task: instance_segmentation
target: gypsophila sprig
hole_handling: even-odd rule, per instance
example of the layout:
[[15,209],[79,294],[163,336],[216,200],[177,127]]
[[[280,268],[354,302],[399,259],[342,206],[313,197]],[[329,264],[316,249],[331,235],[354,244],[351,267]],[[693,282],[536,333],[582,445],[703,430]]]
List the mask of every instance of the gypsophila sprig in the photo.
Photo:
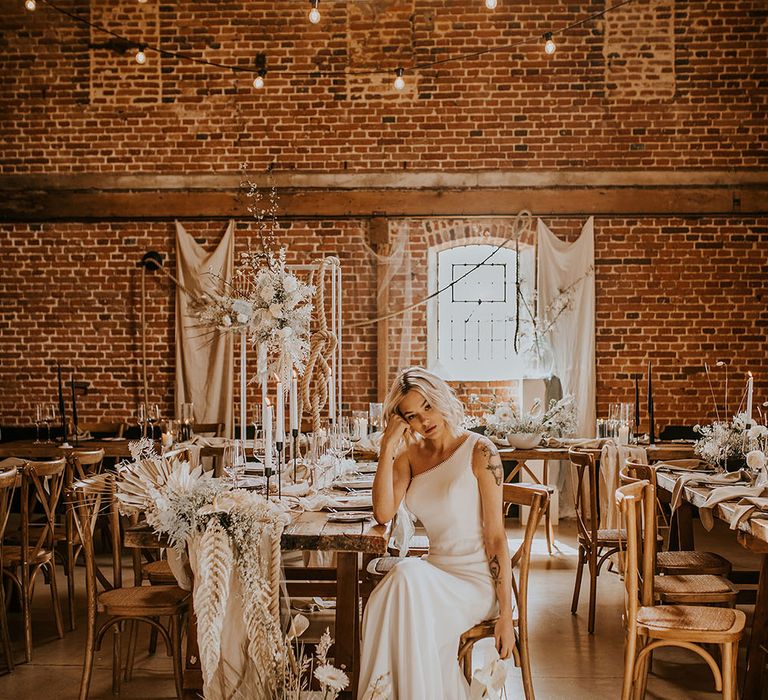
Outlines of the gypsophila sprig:
[[551,400],[548,409],[542,413],[540,409],[540,404],[537,400],[527,412],[519,412],[510,402],[493,402],[489,404],[481,404],[490,409],[483,416],[483,421],[486,427],[486,434],[502,438],[509,433],[518,433],[550,435],[558,436],[572,434],[576,429],[576,413],[573,396],[569,394],[559,401]]

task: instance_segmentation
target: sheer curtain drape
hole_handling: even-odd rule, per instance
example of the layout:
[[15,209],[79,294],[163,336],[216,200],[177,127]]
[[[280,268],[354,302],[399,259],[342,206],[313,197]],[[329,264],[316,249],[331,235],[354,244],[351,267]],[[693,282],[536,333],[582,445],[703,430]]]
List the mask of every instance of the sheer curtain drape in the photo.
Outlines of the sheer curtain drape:
[[[560,379],[563,394],[574,394],[578,420],[577,435],[582,436],[594,436],[596,411],[595,343],[595,281],[592,272],[594,268],[594,222],[591,216],[584,225],[578,238],[572,244],[561,240],[539,219],[537,225],[539,308],[546,308],[562,291],[583,278],[574,288],[572,310],[562,315],[550,333],[554,356],[554,374]],[[574,514],[571,482],[566,470],[561,469],[558,485],[560,489],[560,517],[568,517]]]
[[205,291],[224,291],[218,288],[222,280],[231,281],[234,267],[234,221],[231,221],[215,249],[209,252],[199,245],[180,222],[176,222],[177,286],[176,299],[176,362],[175,401],[177,415],[180,415],[180,404],[193,401],[195,420],[202,423],[225,422],[226,434],[230,434],[233,415],[233,338],[231,334],[214,334],[197,326],[190,306],[193,297],[198,297]]

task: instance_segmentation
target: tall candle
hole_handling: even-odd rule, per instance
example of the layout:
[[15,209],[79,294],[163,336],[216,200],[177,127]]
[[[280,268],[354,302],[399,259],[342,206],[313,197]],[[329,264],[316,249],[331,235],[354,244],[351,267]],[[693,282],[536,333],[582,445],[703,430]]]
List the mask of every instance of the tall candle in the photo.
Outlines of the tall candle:
[[639,378],[640,374],[636,373],[634,379],[635,377],[635,414],[634,418],[635,426],[634,432],[636,440],[639,433],[639,423],[640,419],[639,412]]
[[72,405],[73,403],[72,411],[74,432],[75,434],[75,440],[77,440],[78,424],[78,419],[76,397],[76,391],[74,373],[74,369],[73,371],[71,381]]
[[747,421],[750,426],[752,425],[753,395],[753,376],[751,372],[748,372],[747,389],[747,398],[746,409]]
[[655,444],[654,405],[653,398],[652,375],[652,362],[649,360],[648,367],[648,405],[649,427],[649,440],[650,444]]
[[264,463],[265,469],[273,470],[272,449],[273,440],[272,431],[272,408],[268,398],[263,407],[263,425],[264,437],[265,459]]
[[285,444],[285,414],[284,403],[283,384],[276,376],[277,381],[276,406],[275,442],[281,444]]
[[294,369],[290,389],[290,404],[289,408],[290,412],[290,429],[292,433],[299,430],[298,415],[298,383],[296,371]]
[[335,388],[333,378],[332,376],[328,381],[328,398],[329,418],[332,423],[335,418],[336,409],[335,408]]
[[57,362],[58,386],[58,390],[59,410],[62,432],[62,441],[67,442],[66,425],[66,416],[65,403],[61,370],[61,364]]

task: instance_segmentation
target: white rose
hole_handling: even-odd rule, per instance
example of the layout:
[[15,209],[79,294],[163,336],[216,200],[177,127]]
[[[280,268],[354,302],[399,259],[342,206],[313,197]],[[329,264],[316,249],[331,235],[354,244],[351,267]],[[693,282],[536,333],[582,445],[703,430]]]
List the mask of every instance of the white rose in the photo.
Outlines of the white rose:
[[757,424],[752,426],[748,432],[748,436],[753,439],[758,439],[768,435],[768,427],[763,425]]
[[222,325],[226,327],[228,327],[232,325],[232,320],[229,315],[225,315],[222,319]]
[[250,317],[248,315],[241,313],[240,312],[237,316],[237,322],[244,325],[248,323]]
[[274,303],[269,306],[269,312],[273,318],[278,318],[282,315],[283,309],[281,304]]
[[271,283],[266,283],[260,291],[260,295],[262,299],[266,302],[271,302],[274,296],[274,289]]
[[508,421],[513,418],[513,414],[510,408],[507,406],[502,405],[497,408],[494,415],[498,420],[503,421]]
[[296,278],[291,275],[284,277],[283,284],[284,289],[287,293],[291,293],[297,290],[298,286],[298,282],[297,282]]
[[[240,322],[243,323],[247,322],[253,312],[253,307],[251,303],[245,300],[239,299],[232,302],[232,311],[237,317]],[[241,317],[245,317],[245,320],[241,320]]]
[[759,450],[752,450],[746,455],[746,459],[747,465],[750,469],[757,470],[761,469],[765,466],[766,462],[766,457],[764,453]]
[[278,330],[278,334],[283,338],[287,338],[292,335],[293,331],[293,329],[289,327],[285,327]]

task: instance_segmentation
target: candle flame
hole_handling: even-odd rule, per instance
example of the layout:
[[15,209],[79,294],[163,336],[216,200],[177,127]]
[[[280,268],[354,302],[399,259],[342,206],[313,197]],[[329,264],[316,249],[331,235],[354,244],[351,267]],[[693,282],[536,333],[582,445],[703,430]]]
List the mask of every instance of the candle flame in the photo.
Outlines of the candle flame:
[[297,379],[297,372],[294,368],[293,370],[293,378],[296,379]]
[[752,371],[748,371],[748,373],[747,373],[749,378],[752,378],[753,376],[751,372]]
[[266,399],[266,404],[269,406],[271,406],[271,402],[269,398]]
[[273,376],[276,382],[280,383],[280,378],[277,373],[274,373]]

